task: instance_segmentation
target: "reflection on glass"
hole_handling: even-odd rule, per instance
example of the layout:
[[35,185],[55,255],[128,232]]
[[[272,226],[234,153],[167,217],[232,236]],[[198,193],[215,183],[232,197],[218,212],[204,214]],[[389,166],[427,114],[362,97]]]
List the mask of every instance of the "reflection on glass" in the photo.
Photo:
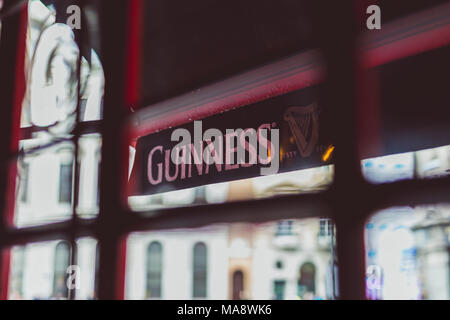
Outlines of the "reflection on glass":
[[370,219],[366,226],[367,297],[371,299],[403,299],[407,300],[418,299],[450,299],[450,205],[435,205],[433,206],[403,207],[387,209],[378,213]]
[[69,294],[69,290],[67,285],[68,275],[66,272],[70,265],[70,245],[64,241],[60,241],[56,246],[54,254],[54,263],[53,268],[54,272],[53,279],[53,284],[52,297],[57,299],[61,299],[68,298]]
[[279,174],[229,182],[221,183],[174,191],[159,194],[144,196],[135,196],[129,197],[129,204],[132,209],[137,211],[148,210],[166,207],[205,204],[222,203],[233,201],[256,199],[288,194],[313,192],[326,189],[332,182],[333,178],[333,166],[322,167]]
[[[79,141],[78,163],[80,168],[79,177],[75,176],[75,152],[71,133],[76,123],[76,115],[78,83],[78,72],[77,68],[79,48],[76,42],[76,35],[70,27],[56,21],[61,21],[61,15],[67,15],[64,5],[47,5],[38,0],[29,0],[28,5],[28,23],[26,68],[27,88],[22,107],[20,149],[24,155],[17,160],[18,174],[16,196],[17,203],[14,222],[18,227],[58,221],[70,218],[76,191],[79,193],[77,211],[82,217],[92,217],[98,212],[98,179],[101,139],[98,134],[83,135]],[[104,76],[100,61],[95,51],[85,48],[81,61],[80,100],[80,121],[99,120],[102,115]],[[79,180],[80,190],[74,190],[75,182]]]
[[69,273],[68,269],[70,265],[70,246],[68,242],[64,241],[55,241],[40,243],[30,244],[20,247],[15,247],[11,249],[11,259],[8,298],[14,300],[36,300],[59,299],[68,299],[69,295],[69,288],[67,284],[70,275],[75,277],[73,283],[77,285],[75,292],[76,299],[91,299],[95,298],[95,278],[97,241],[90,238],[84,238],[77,241],[78,256],[77,265],[78,278],[73,272]]
[[[75,180],[75,171],[74,148],[72,142],[64,142],[43,150],[34,152],[18,159],[18,171],[15,216],[15,225],[20,227],[65,220],[72,216]],[[79,185],[77,213],[82,217],[87,218],[94,217],[98,212],[98,181],[101,141],[99,135],[92,134],[83,136],[79,139]],[[26,140],[22,142],[22,147],[33,141]]]
[[15,210],[15,225],[20,227],[42,223],[59,221],[70,218],[72,211],[73,176],[74,160],[72,143],[62,143],[44,151],[19,158],[18,163],[18,187]]
[[194,245],[193,254],[193,298],[207,298],[207,248],[206,244],[202,242],[199,242]]
[[[256,225],[248,224],[216,225],[194,230],[182,230],[136,233],[129,236],[127,246],[126,299],[297,299],[331,299],[337,296],[336,274],[331,274],[335,269],[333,248],[334,232],[329,232],[333,227],[330,220],[314,219],[289,221],[290,232],[279,233],[279,228],[283,221]],[[320,226],[326,224],[326,229]]]
[[[27,41],[27,89],[22,110],[22,127],[35,126],[43,128],[52,135],[67,133],[73,129],[76,121],[76,114],[78,90],[78,54],[79,50],[73,30],[65,24],[56,22],[62,13],[57,11],[54,6],[46,6],[40,1],[34,0],[29,2],[29,29]],[[80,121],[100,119],[104,81],[102,68],[97,54],[93,50],[81,58],[80,109]]]
[[417,178],[421,179],[445,176],[450,175],[450,146],[444,146],[438,148],[430,149],[407,153],[392,155],[364,160],[362,162],[362,171],[365,178],[372,183],[383,183]]

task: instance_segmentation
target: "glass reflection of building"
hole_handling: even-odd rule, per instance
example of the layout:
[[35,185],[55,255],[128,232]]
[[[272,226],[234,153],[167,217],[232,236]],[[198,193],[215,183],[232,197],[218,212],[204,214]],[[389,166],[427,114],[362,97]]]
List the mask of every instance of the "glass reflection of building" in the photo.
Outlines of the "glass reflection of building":
[[[366,226],[366,261],[367,271],[366,294],[369,299],[450,299],[450,259],[448,246],[450,215],[450,206],[443,204],[426,206],[401,207],[386,209],[373,216]],[[377,183],[416,178],[424,179],[448,175],[450,167],[450,146],[434,149],[367,160],[363,162],[363,170],[370,182]]]

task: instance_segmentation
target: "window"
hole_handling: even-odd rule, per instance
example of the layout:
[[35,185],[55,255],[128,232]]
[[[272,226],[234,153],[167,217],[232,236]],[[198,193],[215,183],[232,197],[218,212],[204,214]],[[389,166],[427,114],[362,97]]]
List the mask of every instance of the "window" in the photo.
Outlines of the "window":
[[450,231],[450,221],[449,206],[444,204],[423,206],[390,208],[378,212],[368,220],[365,231],[366,257],[366,294],[368,299],[375,300],[419,300],[423,299],[430,300],[450,300],[450,269],[449,265]]
[[73,184],[72,186],[73,178],[73,165],[71,164],[61,164],[60,167],[59,182],[60,180],[59,187],[59,202],[62,203],[68,203],[70,204],[72,200],[72,196]]
[[299,296],[305,299],[311,299],[314,297],[316,290],[316,268],[313,264],[308,262],[302,265],[300,269],[299,276],[298,286]]
[[332,235],[333,229],[332,231],[333,225],[328,219],[321,219],[320,221],[320,225],[319,236],[323,237]]
[[208,266],[207,248],[204,243],[195,243],[193,251],[193,298],[207,298],[207,278],[208,274],[207,273],[208,269],[207,264]]
[[232,299],[235,300],[243,300],[245,299],[244,282],[244,273],[240,270],[238,270],[233,273],[232,290]]
[[[94,291],[95,253],[96,241],[92,238],[81,238],[76,241],[78,261],[75,268],[69,269],[71,273],[67,273],[70,263],[69,259],[71,254],[70,246],[68,242],[59,240],[55,241],[37,242],[21,246],[13,247],[11,251],[11,262],[10,266],[11,274],[9,282],[9,286],[8,299],[15,300],[38,300],[61,299],[69,299],[86,300],[94,298]],[[77,279],[72,277],[72,284],[78,285],[78,289],[74,290],[68,290],[67,283],[69,275],[75,276],[75,272],[80,272],[81,276]]]
[[59,299],[67,299],[69,292],[66,282],[68,277],[67,269],[70,264],[70,248],[68,242],[61,242],[56,245],[54,256],[54,267],[53,290],[53,297]]
[[95,265],[94,270],[95,268],[94,275],[95,273],[94,284],[94,290],[92,299],[97,298],[98,298],[99,277],[99,271],[100,247],[98,242],[95,246]]
[[285,296],[285,291],[286,281],[282,280],[277,280],[273,282],[274,298],[276,300],[284,300]]
[[279,236],[292,235],[293,235],[293,231],[292,229],[293,225],[293,221],[289,220],[285,221],[278,222],[276,234]]
[[162,288],[163,256],[162,247],[161,243],[157,242],[153,242],[148,246],[147,253],[147,265],[146,274],[147,272],[146,281],[146,298],[162,298]]

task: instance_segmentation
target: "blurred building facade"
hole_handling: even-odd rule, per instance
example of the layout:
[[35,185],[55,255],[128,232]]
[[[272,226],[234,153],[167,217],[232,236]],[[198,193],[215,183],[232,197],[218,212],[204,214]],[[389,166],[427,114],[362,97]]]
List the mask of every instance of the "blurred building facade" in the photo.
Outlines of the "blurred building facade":
[[132,235],[127,246],[128,262],[126,278],[126,297],[130,299],[249,299],[323,299],[332,297],[331,288],[330,264],[331,260],[329,235],[325,229],[320,236],[320,223],[315,219],[301,221],[285,221],[260,225],[240,224],[228,226],[215,226],[193,231],[184,230],[167,232],[156,232]]

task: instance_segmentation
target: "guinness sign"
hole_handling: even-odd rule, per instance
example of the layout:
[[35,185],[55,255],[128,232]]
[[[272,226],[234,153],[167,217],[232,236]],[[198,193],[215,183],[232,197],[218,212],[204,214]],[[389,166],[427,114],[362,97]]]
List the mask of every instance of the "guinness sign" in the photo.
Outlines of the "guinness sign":
[[312,87],[267,100],[177,127],[139,138],[136,147],[136,154],[129,184],[130,195],[147,195],[204,185],[279,173],[331,164],[332,156],[323,157],[324,153],[330,152],[331,142],[320,125],[323,112],[317,100],[317,87]]

